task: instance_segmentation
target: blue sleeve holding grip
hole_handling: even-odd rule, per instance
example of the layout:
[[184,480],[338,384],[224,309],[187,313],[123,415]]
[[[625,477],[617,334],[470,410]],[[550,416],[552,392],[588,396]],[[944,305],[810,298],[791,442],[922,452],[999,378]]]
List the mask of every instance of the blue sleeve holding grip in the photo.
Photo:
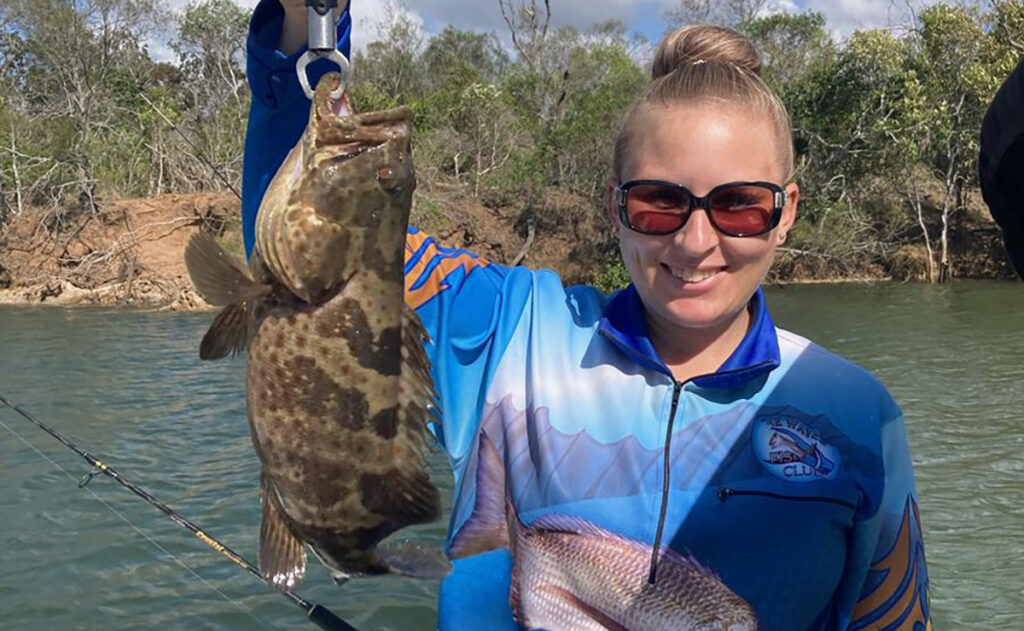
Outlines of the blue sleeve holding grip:
[[[257,6],[252,17],[247,42],[247,72],[252,96],[245,145],[242,190],[242,223],[246,255],[250,256],[254,243],[255,218],[265,191],[287,154],[299,139],[308,120],[310,105],[299,84],[295,68],[298,58],[306,52],[306,46],[286,57],[278,48],[278,40],[282,30],[284,11],[277,0],[262,0]],[[346,57],[350,57],[351,17],[347,6],[337,23],[338,48]],[[307,71],[311,86],[315,85],[322,75],[338,68],[330,62],[322,59],[309,64]]]

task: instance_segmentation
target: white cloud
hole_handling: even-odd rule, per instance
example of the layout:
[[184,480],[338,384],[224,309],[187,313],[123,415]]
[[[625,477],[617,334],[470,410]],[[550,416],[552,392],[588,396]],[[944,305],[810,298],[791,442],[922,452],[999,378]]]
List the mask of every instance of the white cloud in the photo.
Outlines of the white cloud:
[[836,35],[844,37],[857,30],[880,28],[888,28],[898,30],[904,30],[913,25],[914,14],[922,8],[935,3],[941,0],[806,0],[806,8],[823,14],[826,18],[826,26]]
[[761,11],[761,15],[774,15],[780,13],[796,13],[800,11],[800,8],[794,0],[770,0]]

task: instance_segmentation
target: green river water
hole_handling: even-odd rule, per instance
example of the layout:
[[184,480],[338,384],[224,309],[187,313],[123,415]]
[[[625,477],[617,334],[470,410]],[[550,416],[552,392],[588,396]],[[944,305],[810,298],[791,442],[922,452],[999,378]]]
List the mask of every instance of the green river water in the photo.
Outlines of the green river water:
[[[1024,631],[1024,284],[964,282],[941,287],[917,285],[811,285],[768,289],[768,297],[776,322],[868,367],[886,383],[904,408],[917,475],[930,572],[935,628]],[[244,360],[199,363],[196,349],[212,315],[133,312],[122,310],[0,308],[0,394],[19,404],[244,555],[255,561],[259,518],[256,459],[248,437],[243,389]],[[0,413],[0,630],[169,630],[314,629],[297,609],[108,478],[98,477],[83,491],[76,484],[89,465],[6,408]],[[364,631],[434,629],[437,582],[390,578],[352,581],[338,589],[315,560],[299,593],[330,608]],[[407,538],[429,545],[443,541],[444,524],[403,531]],[[446,463],[437,455],[432,461],[437,480],[450,492]]]

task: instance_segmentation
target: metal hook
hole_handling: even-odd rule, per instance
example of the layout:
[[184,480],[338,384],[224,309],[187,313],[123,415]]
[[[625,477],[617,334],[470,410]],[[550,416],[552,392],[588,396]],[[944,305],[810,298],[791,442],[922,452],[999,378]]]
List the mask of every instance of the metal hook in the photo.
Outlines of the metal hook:
[[339,100],[345,92],[348,82],[351,66],[349,61],[335,48],[330,51],[319,51],[309,50],[304,55],[300,56],[296,64],[296,70],[300,84],[309,100],[313,100],[314,90],[310,85],[306,71],[308,64],[320,58],[325,58],[335,63],[340,68],[341,79],[338,87],[330,95],[333,100]]

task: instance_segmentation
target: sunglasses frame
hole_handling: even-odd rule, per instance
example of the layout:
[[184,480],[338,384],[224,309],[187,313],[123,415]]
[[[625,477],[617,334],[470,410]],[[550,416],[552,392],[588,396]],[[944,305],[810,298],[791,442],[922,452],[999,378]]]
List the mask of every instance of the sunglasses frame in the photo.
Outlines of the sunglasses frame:
[[[620,221],[631,230],[640,234],[659,236],[673,234],[684,227],[697,207],[704,209],[712,226],[725,235],[735,237],[750,237],[763,235],[777,227],[780,222],[787,195],[782,187],[771,182],[759,181],[744,181],[730,182],[715,186],[706,196],[698,197],[683,185],[662,180],[650,179],[639,179],[625,182],[615,187],[615,201],[618,206]],[[737,234],[726,230],[718,225],[711,210],[710,201],[713,196],[727,188],[737,186],[758,186],[772,190],[774,203],[772,217],[767,228],[759,232],[747,234]],[[636,229],[629,220],[627,207],[628,193],[630,189],[641,185],[655,185],[664,186],[685,192],[689,196],[690,204],[680,226],[668,232],[646,232]]]

